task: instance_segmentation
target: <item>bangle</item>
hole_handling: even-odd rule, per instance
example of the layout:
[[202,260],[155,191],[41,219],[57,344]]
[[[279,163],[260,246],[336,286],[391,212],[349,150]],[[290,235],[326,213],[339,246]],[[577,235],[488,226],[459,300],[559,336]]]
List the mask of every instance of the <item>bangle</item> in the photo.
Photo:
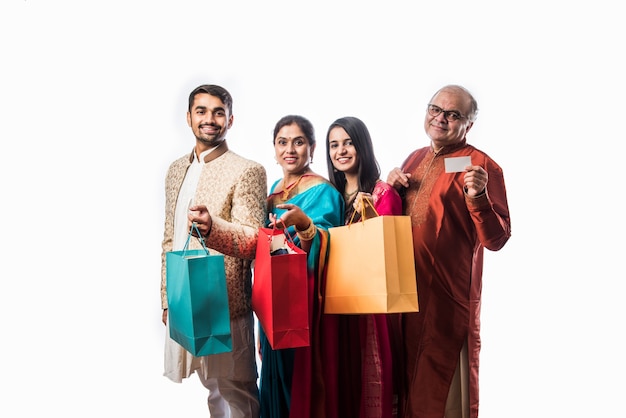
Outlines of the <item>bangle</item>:
[[300,240],[307,241],[312,240],[316,234],[317,230],[316,226],[315,225],[311,219],[309,225],[305,230],[301,231],[296,228],[296,233]]

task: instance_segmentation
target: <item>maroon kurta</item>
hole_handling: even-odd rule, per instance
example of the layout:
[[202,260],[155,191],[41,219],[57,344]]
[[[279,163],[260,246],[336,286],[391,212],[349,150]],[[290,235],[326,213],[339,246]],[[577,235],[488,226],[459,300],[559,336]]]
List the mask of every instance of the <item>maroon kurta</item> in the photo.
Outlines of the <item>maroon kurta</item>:
[[[503,247],[510,236],[510,221],[502,169],[483,152],[463,142],[444,148],[435,154],[430,146],[413,152],[403,163],[402,171],[411,173],[410,186],[404,195],[404,213],[412,217],[415,258],[420,312],[403,314],[407,369],[408,393],[404,394],[402,404],[405,418],[442,418],[451,381],[458,363],[462,346],[467,342],[469,367],[469,405],[472,418],[478,417],[478,371],[480,344],[480,305],[482,284],[483,248],[496,251]],[[470,155],[472,165],[479,165],[488,172],[487,192],[474,198],[466,196],[463,189],[463,173],[445,173],[444,158]]]

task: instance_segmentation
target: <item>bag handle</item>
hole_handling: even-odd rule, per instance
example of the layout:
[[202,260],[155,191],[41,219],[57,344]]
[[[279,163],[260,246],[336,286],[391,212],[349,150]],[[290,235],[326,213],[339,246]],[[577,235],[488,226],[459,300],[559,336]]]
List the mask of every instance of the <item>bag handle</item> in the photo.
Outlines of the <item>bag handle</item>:
[[[361,205],[360,204],[361,212],[360,210],[361,218],[361,222],[366,220],[367,219],[366,214],[366,203],[370,207],[377,217],[380,216],[376,209],[375,208],[372,201],[369,197],[365,197],[364,198],[362,194],[359,194],[359,197]],[[357,211],[353,211],[349,222],[348,225],[352,225],[356,212],[357,214]]]
[[[287,232],[287,228],[283,220],[279,218],[276,222],[282,222],[283,224],[283,233],[285,236],[286,241],[294,245],[295,246],[296,245],[294,241],[293,242],[293,237]],[[268,242],[271,242],[272,238],[275,235],[268,235]],[[275,222],[272,229],[273,231],[277,230]]]
[[288,233],[286,228],[284,228],[284,234],[286,237],[286,242],[290,243],[294,246],[297,246],[294,241],[292,236]]
[[188,249],[189,244],[192,236],[193,236],[192,231],[193,233],[194,229],[197,234],[196,238],[197,238],[200,243],[201,243],[204,250],[206,251],[207,255],[210,255],[208,248],[206,246],[205,241],[200,238],[201,234],[197,226],[196,222],[193,222],[191,227],[185,244],[182,252],[186,252]]

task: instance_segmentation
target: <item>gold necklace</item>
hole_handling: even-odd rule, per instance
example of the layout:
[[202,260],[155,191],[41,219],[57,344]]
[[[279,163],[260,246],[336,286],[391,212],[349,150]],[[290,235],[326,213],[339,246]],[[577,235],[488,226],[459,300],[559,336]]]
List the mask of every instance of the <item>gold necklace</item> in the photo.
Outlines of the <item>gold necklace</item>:
[[302,178],[308,174],[309,173],[305,173],[301,175],[298,179],[289,185],[285,187],[282,188],[282,198],[285,202],[287,200],[291,191],[298,185]]
[[345,201],[349,201],[358,191],[358,188],[353,191],[354,192],[347,193],[345,192],[343,193]]

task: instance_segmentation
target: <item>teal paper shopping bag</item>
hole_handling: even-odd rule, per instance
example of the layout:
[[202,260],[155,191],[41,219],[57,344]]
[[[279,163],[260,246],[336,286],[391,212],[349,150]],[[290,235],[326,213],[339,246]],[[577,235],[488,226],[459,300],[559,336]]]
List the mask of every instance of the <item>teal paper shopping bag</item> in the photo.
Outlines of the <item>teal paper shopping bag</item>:
[[191,233],[184,248],[180,251],[171,251],[166,254],[166,283],[170,337],[195,356],[203,356],[232,351],[232,342],[224,260],[224,255],[211,255],[206,247],[200,250],[187,250]]

